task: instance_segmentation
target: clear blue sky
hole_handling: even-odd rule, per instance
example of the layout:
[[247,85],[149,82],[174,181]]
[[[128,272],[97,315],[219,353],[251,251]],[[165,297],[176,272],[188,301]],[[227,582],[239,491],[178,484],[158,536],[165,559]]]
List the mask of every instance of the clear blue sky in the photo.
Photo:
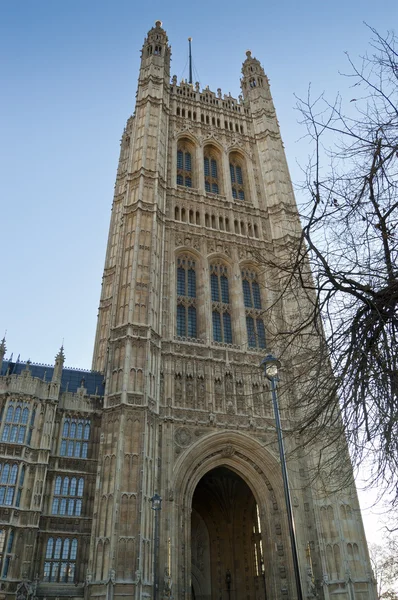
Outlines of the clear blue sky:
[[346,67],[345,50],[355,57],[366,50],[369,34],[364,21],[384,32],[398,19],[397,2],[385,0],[382,4],[368,1],[302,2],[295,1],[236,3],[232,1],[189,3],[83,0],[2,0],[0,7],[1,94],[0,99],[0,192],[1,206],[0,229],[2,252],[0,307],[0,336],[6,329],[8,352],[36,362],[51,362],[64,338],[68,365],[83,367],[90,366],[110,210],[121,135],[126,119],[133,111],[141,48],[144,36],[157,18],[162,20],[172,46],[172,71],[181,79],[187,59],[187,36],[193,36],[194,62],[202,85],[238,96],[241,64],[248,48],[261,60],[269,77],[293,178],[297,180],[301,177],[295,161],[304,164],[308,149],[305,143],[297,141],[303,133],[297,123],[294,94],[305,95],[309,81],[317,91],[325,90],[332,95],[346,84],[337,73]]
[[291,0],[238,2],[228,0],[175,3],[170,2],[126,0],[2,0],[0,4],[0,203],[0,235],[2,254],[0,282],[0,337],[7,330],[8,355],[12,352],[23,360],[51,363],[63,339],[68,366],[90,368],[106,242],[120,140],[126,119],[133,112],[141,46],[145,35],[157,18],[162,20],[172,46],[172,71],[181,79],[187,59],[187,36],[193,36],[194,61],[202,85],[238,96],[241,64],[248,48],[262,62],[269,77],[293,179],[301,179],[297,163],[305,164],[308,148],[297,123],[294,94],[305,96],[310,81],[316,92],[326,91],[332,97],[348,83],[337,74],[346,69],[345,50],[355,58],[366,51],[370,35],[364,24],[364,20],[383,34],[398,21],[397,0],[336,0],[332,2],[316,2]]

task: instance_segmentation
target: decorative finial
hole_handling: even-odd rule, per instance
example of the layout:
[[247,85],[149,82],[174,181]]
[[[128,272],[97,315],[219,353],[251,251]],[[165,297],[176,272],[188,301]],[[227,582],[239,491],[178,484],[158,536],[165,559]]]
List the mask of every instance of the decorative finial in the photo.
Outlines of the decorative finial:
[[157,28],[161,28],[162,26],[162,22],[161,20],[157,20],[155,23],[155,25]]
[[247,58],[251,58],[251,51],[249,50],[247,50],[246,53]]
[[56,362],[62,361],[62,364],[65,360],[64,348],[63,341],[62,344],[55,358],[55,362],[58,363]]

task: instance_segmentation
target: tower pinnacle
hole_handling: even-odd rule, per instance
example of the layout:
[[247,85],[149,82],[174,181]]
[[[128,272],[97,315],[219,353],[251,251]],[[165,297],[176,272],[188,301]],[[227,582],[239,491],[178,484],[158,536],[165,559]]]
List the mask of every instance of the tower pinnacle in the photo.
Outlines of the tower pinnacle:
[[63,344],[62,344],[59,351],[56,356],[55,359],[54,372],[53,370],[52,382],[55,383],[61,383],[62,373],[64,363],[65,359],[64,350]]
[[0,344],[0,371],[1,369],[3,360],[5,355],[6,349],[6,343],[5,336],[4,336]]

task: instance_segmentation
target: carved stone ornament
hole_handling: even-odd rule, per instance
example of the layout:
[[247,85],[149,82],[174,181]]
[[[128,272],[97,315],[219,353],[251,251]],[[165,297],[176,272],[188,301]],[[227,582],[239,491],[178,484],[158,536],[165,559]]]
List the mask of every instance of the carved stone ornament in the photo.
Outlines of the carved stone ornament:
[[27,600],[27,599],[32,597],[33,593],[33,589],[31,585],[27,582],[23,581],[18,584],[16,591],[16,600]]
[[232,445],[228,445],[222,449],[221,454],[223,458],[227,458],[233,456],[235,453],[235,449]]
[[191,432],[188,428],[182,427],[176,430],[174,438],[175,438],[175,442],[181,447],[188,447],[192,442],[192,437],[193,437]]

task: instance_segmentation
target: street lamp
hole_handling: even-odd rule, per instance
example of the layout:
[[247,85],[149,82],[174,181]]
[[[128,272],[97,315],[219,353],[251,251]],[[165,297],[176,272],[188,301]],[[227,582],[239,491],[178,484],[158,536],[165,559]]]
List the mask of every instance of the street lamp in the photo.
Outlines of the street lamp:
[[153,600],[157,600],[158,584],[158,560],[159,538],[159,513],[161,509],[162,498],[156,492],[151,499],[151,507],[155,512],[155,522],[154,539],[153,578]]
[[272,354],[269,354],[260,362],[264,369],[265,375],[270,382],[277,434],[284,490],[285,500],[288,518],[289,532],[291,542],[293,562],[298,600],[303,600],[299,567],[297,548],[292,507],[289,486],[284,446],[282,432],[277,392],[277,382],[279,381],[278,370],[280,363]]

